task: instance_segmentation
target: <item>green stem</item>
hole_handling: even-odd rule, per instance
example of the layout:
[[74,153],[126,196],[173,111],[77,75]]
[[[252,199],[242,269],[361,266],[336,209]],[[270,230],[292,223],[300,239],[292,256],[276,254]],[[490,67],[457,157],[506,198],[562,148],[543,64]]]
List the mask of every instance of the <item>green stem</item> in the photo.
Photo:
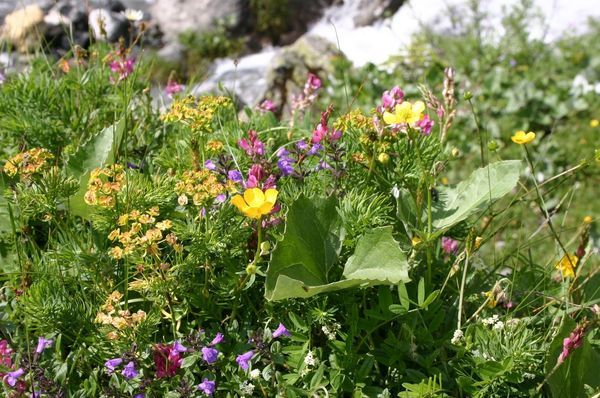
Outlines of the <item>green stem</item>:
[[459,297],[458,316],[457,325],[457,329],[460,330],[462,325],[462,315],[463,305],[464,293],[466,281],[467,273],[469,262],[469,253],[467,250],[465,260],[461,282]]
[[485,167],[485,162],[483,136],[481,126],[478,117],[471,99],[468,100],[468,101],[475,120],[478,136],[479,136],[480,150],[481,161],[482,167]]

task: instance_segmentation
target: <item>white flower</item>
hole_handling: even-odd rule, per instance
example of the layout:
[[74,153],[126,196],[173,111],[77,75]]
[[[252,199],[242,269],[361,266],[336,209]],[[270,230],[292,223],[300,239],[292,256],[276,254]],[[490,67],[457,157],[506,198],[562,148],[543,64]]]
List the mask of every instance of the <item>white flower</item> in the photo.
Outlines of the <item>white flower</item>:
[[493,326],[499,319],[498,315],[493,315],[492,317],[483,319],[482,322],[485,325],[489,326]]
[[329,340],[335,340],[336,336],[335,330],[330,329],[328,326],[325,325],[321,327],[323,332]]
[[451,339],[451,343],[455,345],[458,345],[461,341],[463,337],[464,336],[462,331],[459,329],[458,329],[454,331],[453,338]]
[[304,363],[308,366],[316,366],[318,362],[318,359],[314,357],[314,355],[312,351],[309,351],[307,355],[306,355],[304,359]]
[[243,396],[248,395],[252,395],[255,387],[254,384],[253,384],[246,381],[242,383],[241,383],[239,387],[240,388],[240,392]]
[[178,203],[180,206],[184,206],[188,204],[188,197],[184,194],[183,194],[178,197]]
[[525,379],[534,379],[535,377],[535,375],[531,373],[526,372],[522,374]]
[[129,8],[122,12],[122,13],[125,17],[127,19],[130,21],[135,22],[141,21],[143,18],[143,12],[139,10],[131,9],[130,10]]
[[493,329],[496,330],[502,330],[504,327],[504,322],[500,321],[496,322],[493,326]]
[[256,378],[260,377],[261,373],[259,369],[253,369],[249,374],[250,379],[258,379]]

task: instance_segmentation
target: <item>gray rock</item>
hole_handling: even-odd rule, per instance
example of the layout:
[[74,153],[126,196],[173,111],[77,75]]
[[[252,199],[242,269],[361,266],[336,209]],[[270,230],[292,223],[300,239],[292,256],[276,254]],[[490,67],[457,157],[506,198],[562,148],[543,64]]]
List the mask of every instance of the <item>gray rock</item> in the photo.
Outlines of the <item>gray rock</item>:
[[164,34],[167,41],[175,41],[180,33],[191,31],[201,33],[212,30],[219,22],[225,21],[228,26],[234,26],[238,24],[242,17],[243,6],[242,6],[243,0],[156,0],[150,10],[152,17],[158,24]]
[[376,21],[386,17],[386,15],[393,15],[398,10],[405,0],[360,0],[358,7],[359,12],[354,18],[354,22],[357,27],[370,25]]
[[[112,11],[105,9],[92,9],[88,15],[88,22],[90,30],[95,38],[98,40],[107,40],[110,42],[115,42],[122,36],[126,36],[130,25],[128,20],[119,12]],[[106,33],[106,35],[103,34],[103,29]]]

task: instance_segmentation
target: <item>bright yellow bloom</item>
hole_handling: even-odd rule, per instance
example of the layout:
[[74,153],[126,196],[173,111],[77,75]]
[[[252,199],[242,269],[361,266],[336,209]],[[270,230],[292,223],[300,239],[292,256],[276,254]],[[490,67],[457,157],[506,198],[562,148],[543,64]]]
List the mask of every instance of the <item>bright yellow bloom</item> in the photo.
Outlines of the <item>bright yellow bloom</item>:
[[583,222],[586,224],[591,224],[593,221],[592,217],[588,215],[583,218]]
[[423,241],[420,238],[415,236],[411,240],[412,246],[415,247],[421,243]]
[[533,132],[529,132],[527,133],[521,130],[515,133],[511,138],[513,142],[521,145],[526,144],[532,142],[535,138],[536,134]]
[[578,261],[578,257],[574,255],[568,255],[566,253],[556,265],[556,268],[560,270],[564,278],[571,277],[575,277],[574,269],[577,265]]
[[403,102],[395,106],[394,113],[386,112],[384,113],[383,118],[384,122],[389,125],[394,124],[406,123],[410,124],[415,123],[421,119],[422,114],[425,109],[425,105],[422,101],[418,101],[413,104],[409,102]]
[[277,198],[278,192],[276,189],[268,189],[264,192],[258,188],[253,188],[245,190],[243,197],[239,194],[234,196],[230,201],[245,215],[251,218],[258,219],[262,216],[270,213],[274,206]]
[[600,125],[600,121],[597,119],[594,119],[590,120],[590,124],[589,122],[590,127],[594,128],[599,126]]

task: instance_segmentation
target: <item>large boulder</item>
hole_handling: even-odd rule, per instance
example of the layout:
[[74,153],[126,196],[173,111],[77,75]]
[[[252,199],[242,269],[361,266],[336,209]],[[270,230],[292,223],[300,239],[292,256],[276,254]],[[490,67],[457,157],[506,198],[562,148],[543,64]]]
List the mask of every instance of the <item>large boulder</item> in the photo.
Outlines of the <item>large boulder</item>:
[[354,24],[358,27],[370,25],[377,21],[394,14],[406,0],[360,0],[358,4],[358,11],[354,19]]
[[5,17],[4,24],[0,31],[0,41],[4,42],[13,47],[18,51],[22,53],[30,52],[38,48],[41,44],[46,29],[46,25],[44,21],[44,11],[40,6],[34,4],[14,11]]
[[203,33],[214,29],[217,23],[224,22],[231,26],[237,25],[242,18],[243,10],[243,0],[156,0],[150,10],[152,17],[158,24],[165,36],[165,41],[173,41],[177,40],[178,35],[187,31],[193,31],[197,33]]

